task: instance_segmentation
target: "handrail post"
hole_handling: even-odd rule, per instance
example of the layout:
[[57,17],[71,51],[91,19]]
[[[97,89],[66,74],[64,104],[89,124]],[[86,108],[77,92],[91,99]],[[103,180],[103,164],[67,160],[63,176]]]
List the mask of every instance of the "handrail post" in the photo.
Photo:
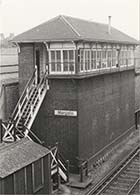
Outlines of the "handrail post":
[[83,165],[81,165],[80,168],[80,181],[82,184],[83,180]]
[[13,124],[13,128],[12,133],[14,140],[15,143],[16,139],[16,125],[15,127],[16,123],[14,119],[13,121],[11,121]]
[[27,97],[27,101],[29,98],[29,90],[28,86],[26,91]]
[[0,143],[2,143],[3,132],[2,131],[2,119],[0,119]]
[[86,176],[88,176],[88,161],[86,161],[86,166],[85,164],[86,168]]
[[22,132],[24,133],[26,129],[24,125],[25,124],[25,120],[23,116],[21,119],[22,127]]
[[20,119],[21,111],[21,107],[19,102],[18,109],[19,117]]
[[31,117],[33,117],[33,105],[31,103],[31,109],[30,114],[31,112]]

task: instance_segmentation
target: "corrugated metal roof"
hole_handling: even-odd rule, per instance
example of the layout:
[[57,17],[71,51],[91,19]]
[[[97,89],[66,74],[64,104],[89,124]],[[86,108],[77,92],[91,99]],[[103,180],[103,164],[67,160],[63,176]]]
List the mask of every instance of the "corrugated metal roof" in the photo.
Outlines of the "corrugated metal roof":
[[65,16],[60,15],[60,16],[54,18],[42,24],[23,33],[17,36],[13,39],[13,42],[26,42],[47,41],[64,41],[85,40],[89,41],[110,42],[115,42],[119,43],[120,42],[125,43],[138,44],[137,40],[118,30],[112,27],[111,28],[111,34],[108,33],[108,24],[103,24],[76,18]]
[[41,158],[49,153],[49,150],[46,148],[26,138],[23,139],[18,141],[10,144],[4,145],[5,144],[0,144],[0,178],[3,178],[11,174],[24,167]]

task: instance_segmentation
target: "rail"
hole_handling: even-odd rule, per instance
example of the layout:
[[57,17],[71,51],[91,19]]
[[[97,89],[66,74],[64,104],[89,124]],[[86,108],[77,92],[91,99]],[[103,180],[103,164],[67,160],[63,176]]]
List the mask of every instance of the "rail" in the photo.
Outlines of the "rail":
[[85,194],[88,195],[92,195],[94,194],[99,195],[109,184],[114,178],[115,176],[116,178],[116,175],[120,173],[120,172],[124,167],[121,166],[125,163],[125,165],[129,163],[139,150],[139,145],[135,147],[121,162],[115,167],[102,179],[91,189]]
[[69,162],[68,160],[64,160],[64,159],[60,153],[58,151],[58,144],[57,142],[55,147],[54,145],[54,147],[50,149],[51,153],[51,169],[52,175],[56,173],[56,172],[60,174],[64,180],[65,182],[69,182]]

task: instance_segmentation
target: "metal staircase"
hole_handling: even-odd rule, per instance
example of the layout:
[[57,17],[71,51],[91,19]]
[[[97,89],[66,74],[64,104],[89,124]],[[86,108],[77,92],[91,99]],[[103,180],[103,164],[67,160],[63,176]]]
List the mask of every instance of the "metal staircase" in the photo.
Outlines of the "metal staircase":
[[[43,75],[39,83],[37,83],[36,70],[35,70],[32,76],[28,82],[17,104],[9,121],[5,123],[5,122],[2,123],[3,133],[4,131],[3,140],[5,142],[13,142],[17,140],[19,140],[25,137],[27,137],[31,140],[33,140],[41,144],[42,144],[41,140],[37,137],[31,129],[31,127],[35,119],[41,105],[46,94],[49,89],[47,74],[47,72]],[[58,157],[57,152],[58,154],[58,150],[55,146],[55,151],[54,148],[52,150],[50,149],[52,159],[51,164],[51,172],[52,176],[55,174],[59,174],[64,181],[67,182],[68,180],[67,168],[66,167]]]
[[[39,83],[37,85],[36,76],[36,70],[35,70],[31,78],[28,82],[17,104],[11,117],[11,120],[14,121],[15,125],[15,126],[19,131],[16,132],[16,139],[19,139],[23,137],[28,137],[28,135],[29,131],[27,129],[30,129],[41,105],[48,89],[49,89],[48,81],[47,77],[47,73],[45,73]],[[14,140],[15,139],[11,133],[13,124],[7,124],[9,125],[5,128],[5,132],[3,137],[3,141],[9,142]],[[21,127],[22,119],[23,117],[24,119],[24,125],[27,127],[26,131],[24,133]],[[21,130],[21,134],[20,132]]]

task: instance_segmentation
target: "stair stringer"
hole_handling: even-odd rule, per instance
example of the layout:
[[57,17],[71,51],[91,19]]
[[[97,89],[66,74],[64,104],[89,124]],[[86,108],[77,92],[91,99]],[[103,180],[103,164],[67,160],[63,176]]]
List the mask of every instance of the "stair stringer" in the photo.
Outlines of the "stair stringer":
[[[42,94],[36,107],[33,115],[28,125],[27,126],[28,129],[31,129],[31,125],[32,126],[35,119],[41,106],[44,99],[48,90],[49,90],[49,84],[44,90]],[[27,137],[29,132],[27,129],[25,132],[25,137]]]

